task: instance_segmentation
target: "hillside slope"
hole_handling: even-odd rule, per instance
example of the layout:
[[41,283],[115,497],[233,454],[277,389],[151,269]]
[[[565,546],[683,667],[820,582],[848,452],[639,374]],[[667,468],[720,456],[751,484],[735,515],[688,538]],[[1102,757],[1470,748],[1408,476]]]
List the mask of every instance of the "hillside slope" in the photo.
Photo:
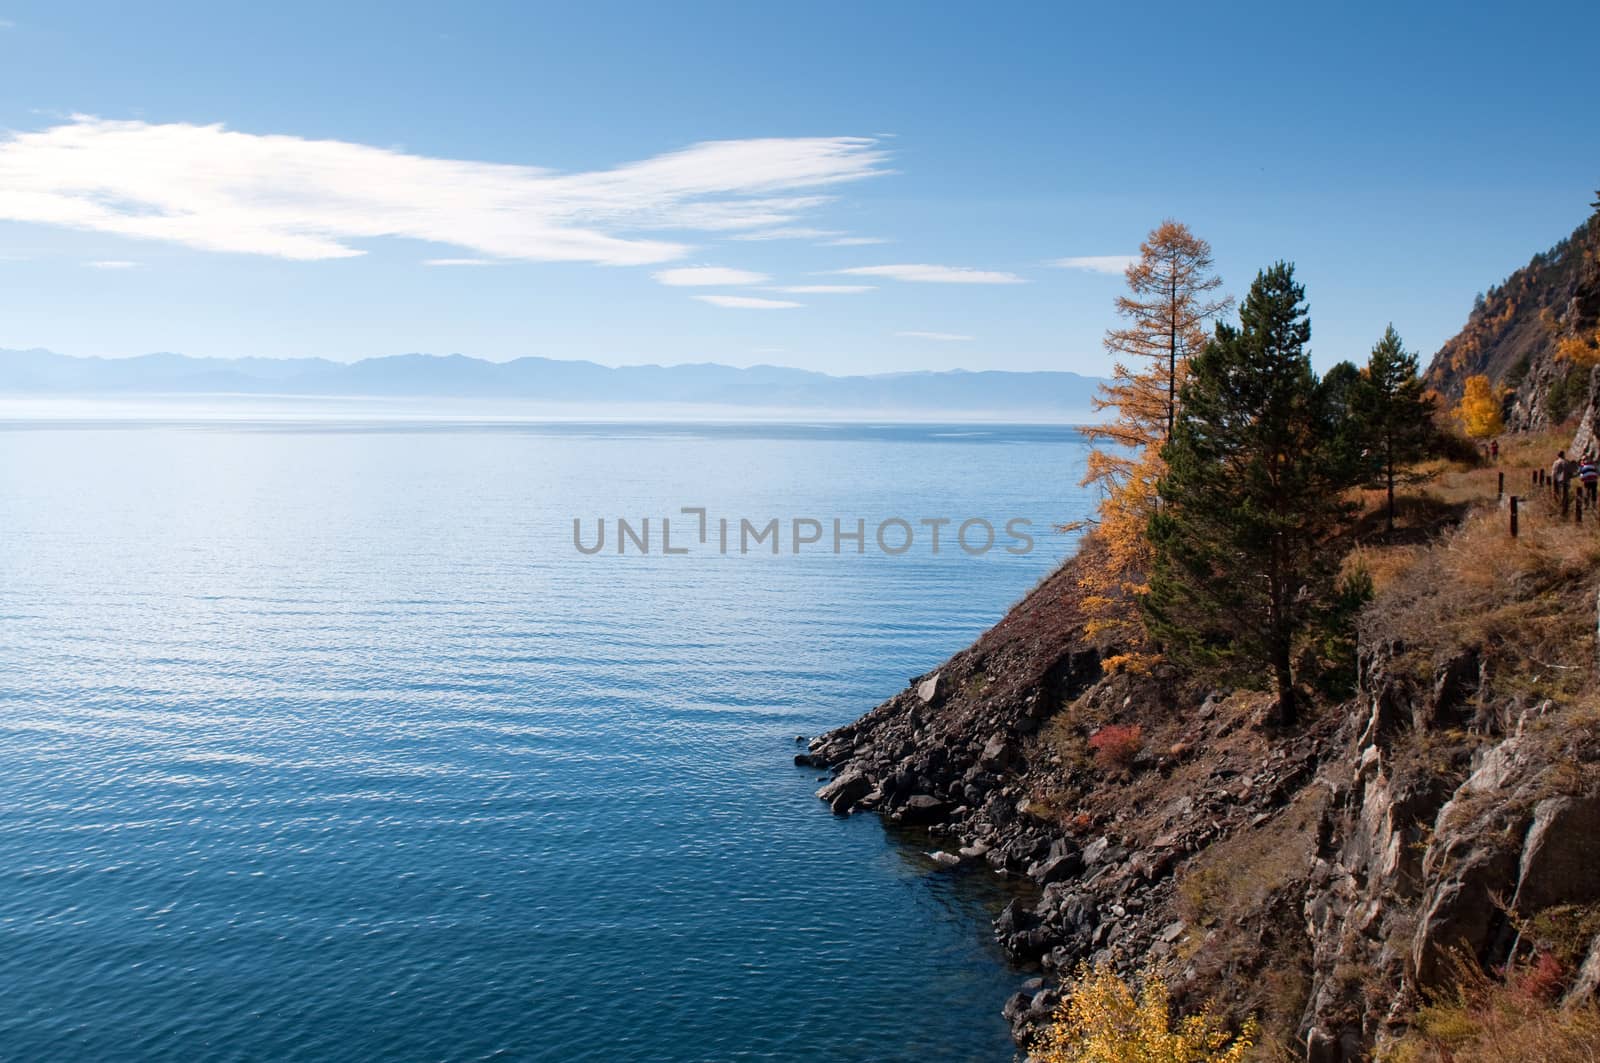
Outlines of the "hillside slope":
[[1574,367],[1555,356],[1556,343],[1564,335],[1593,332],[1600,324],[1600,215],[1598,211],[1551,250],[1534,255],[1529,263],[1481,296],[1463,329],[1440,348],[1426,374],[1427,383],[1452,400],[1459,398],[1467,377],[1482,374],[1508,389],[1507,427],[1514,431],[1541,430],[1558,424],[1593,404],[1595,373]]
[[[1258,1017],[1268,1037],[1258,1058],[1337,1063],[1367,1059],[1377,1043],[1403,1038],[1429,994],[1449,984],[1459,956],[1495,968],[1559,952],[1560,993],[1588,1001],[1600,983],[1600,883],[1588,863],[1600,821],[1600,699],[1595,698],[1600,539],[1557,519],[1541,498],[1526,503],[1523,538],[1511,543],[1491,502],[1427,545],[1392,548],[1381,593],[1362,615],[1357,695],[1341,703],[1322,703],[1288,732],[1268,723],[1269,696],[1245,690],[1193,690],[1172,675],[1102,675],[1101,656],[1084,641],[1077,580],[1098,558],[1093,540],[972,646],[855,722],[814,740],[796,763],[834,771],[817,795],[839,815],[870,809],[932,849],[929,873],[999,873],[1018,885],[1018,897],[995,921],[996,940],[1020,963],[1039,969],[1003,1009],[1024,1048],[1051,1014],[1077,963],[1110,963],[1131,974],[1153,962],[1165,964],[1184,1007],[1218,1006],[1232,1018]],[[1494,499],[1494,469],[1462,473],[1464,490]],[[1101,734],[1128,736],[1123,759],[1095,755]]]

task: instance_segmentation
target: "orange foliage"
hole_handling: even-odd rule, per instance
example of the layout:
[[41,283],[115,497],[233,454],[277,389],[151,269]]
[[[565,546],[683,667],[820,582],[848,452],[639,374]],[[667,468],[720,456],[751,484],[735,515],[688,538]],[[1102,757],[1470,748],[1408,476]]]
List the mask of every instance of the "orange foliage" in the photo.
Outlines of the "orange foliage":
[[1581,368],[1591,368],[1600,364],[1600,329],[1591,336],[1574,335],[1562,339],[1557,346],[1557,356]]
[[[1158,452],[1169,436],[1189,358],[1203,346],[1205,323],[1231,306],[1231,300],[1212,297],[1222,281],[1212,273],[1211,247],[1180,223],[1169,219],[1153,230],[1141,246],[1140,259],[1126,271],[1129,293],[1117,299],[1117,312],[1129,323],[1106,334],[1105,346],[1117,359],[1111,378],[1095,399],[1096,411],[1115,410],[1115,418],[1084,430],[1095,449],[1090,452],[1084,484],[1099,484],[1104,493],[1095,523],[1107,549],[1107,564],[1080,579],[1088,636],[1104,643],[1139,644],[1144,637],[1134,600],[1146,591],[1145,578],[1151,557],[1145,531],[1156,499],[1155,485],[1165,470]],[[1149,660],[1135,653],[1124,660],[1136,671]]]

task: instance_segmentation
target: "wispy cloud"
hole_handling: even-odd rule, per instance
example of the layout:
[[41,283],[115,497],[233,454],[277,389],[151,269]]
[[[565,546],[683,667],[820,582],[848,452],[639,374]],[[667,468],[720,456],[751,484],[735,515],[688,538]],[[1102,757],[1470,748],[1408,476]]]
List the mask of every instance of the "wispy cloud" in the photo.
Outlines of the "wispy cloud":
[[930,331],[900,331],[895,333],[896,336],[948,342],[972,340],[976,337],[969,335]]
[[802,307],[803,304],[798,302],[745,296],[705,294],[691,296],[693,298],[715,306],[727,308],[772,310]]
[[839,274],[881,277],[907,282],[973,284],[1013,284],[1026,283],[1025,279],[1013,273],[929,264],[892,264],[849,268],[832,271]]
[[0,31],[12,29],[15,27],[15,22],[8,19],[0,18]]
[[499,264],[496,260],[477,258],[436,258],[423,260],[423,265],[433,267],[465,267],[486,266]]
[[841,285],[818,284],[814,285],[793,285],[767,286],[767,290],[798,294],[857,294],[876,290],[875,286],[867,285]]
[[83,263],[87,267],[99,270],[121,270],[137,268],[143,265],[137,261],[123,260],[96,260]]
[[1116,275],[1121,275],[1133,264],[1139,260],[1137,255],[1109,255],[1107,256],[1072,256],[1048,261],[1046,265],[1062,268]]
[[735,286],[760,284],[771,279],[769,275],[754,271],[712,266],[674,268],[656,272],[652,275],[659,283],[670,286]]
[[820,246],[844,247],[857,246],[866,246],[884,244],[892,242],[886,238],[853,236],[847,236],[826,240]]
[[768,241],[794,239],[819,239],[842,236],[839,231],[800,227],[763,229],[734,235],[731,239],[741,241]]
[[562,173],[530,166],[428,157],[351,142],[237,132],[220,125],[154,124],[79,116],[62,125],[0,139],[0,218],[172,242],[201,250],[247,253],[297,260],[336,259],[364,254],[359,243],[387,236],[443,243],[491,258],[632,265],[666,262],[688,253],[683,243],[636,235],[667,230],[727,233],[784,227],[832,198],[821,190],[884,173],[885,154],[870,137],[776,138],[704,142],[670,153],[594,172]]

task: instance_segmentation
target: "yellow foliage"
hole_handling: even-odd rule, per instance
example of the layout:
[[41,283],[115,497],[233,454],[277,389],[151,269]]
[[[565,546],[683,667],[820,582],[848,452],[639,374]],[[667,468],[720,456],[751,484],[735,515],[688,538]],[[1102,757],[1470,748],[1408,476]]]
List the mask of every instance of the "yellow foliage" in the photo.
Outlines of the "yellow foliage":
[[1243,1063],[1259,1032],[1254,1021],[1248,1021],[1236,1036],[1229,1033],[1219,1019],[1209,1012],[1183,1017],[1173,1016],[1168,983],[1157,973],[1147,974],[1137,991],[1108,967],[1079,967],[1069,996],[1062,1003],[1052,1023],[1033,1047],[1033,1055],[1043,1063]]
[[1564,338],[1557,344],[1557,356],[1582,368],[1590,368],[1600,364],[1600,329],[1591,336],[1587,337],[1576,335]]
[[1470,437],[1480,439],[1498,435],[1504,430],[1502,414],[1502,392],[1493,386],[1486,375],[1475,375],[1467,379],[1462,400],[1454,411],[1455,418],[1461,422],[1464,430]]

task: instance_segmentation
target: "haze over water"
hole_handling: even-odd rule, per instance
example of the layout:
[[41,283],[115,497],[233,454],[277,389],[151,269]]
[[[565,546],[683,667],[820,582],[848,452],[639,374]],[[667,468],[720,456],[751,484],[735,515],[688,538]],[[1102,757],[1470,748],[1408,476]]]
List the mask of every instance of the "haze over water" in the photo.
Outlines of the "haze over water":
[[[328,419],[316,421],[8,421],[0,432],[0,916],[7,974],[0,998],[0,1054],[9,1058],[1003,1060],[1012,1049],[997,1010],[1018,978],[988,944],[987,919],[1005,897],[985,872],[943,872],[868,816],[836,820],[812,796],[818,773],[792,768],[793,739],[850,721],[968,643],[1067,552],[1048,525],[1083,513],[1081,439],[1067,428],[475,424]],[[580,556],[571,544],[571,518],[677,516],[684,505],[735,518],[950,518],[1031,519],[1038,543],[1031,555],[941,553],[788,555]]]

